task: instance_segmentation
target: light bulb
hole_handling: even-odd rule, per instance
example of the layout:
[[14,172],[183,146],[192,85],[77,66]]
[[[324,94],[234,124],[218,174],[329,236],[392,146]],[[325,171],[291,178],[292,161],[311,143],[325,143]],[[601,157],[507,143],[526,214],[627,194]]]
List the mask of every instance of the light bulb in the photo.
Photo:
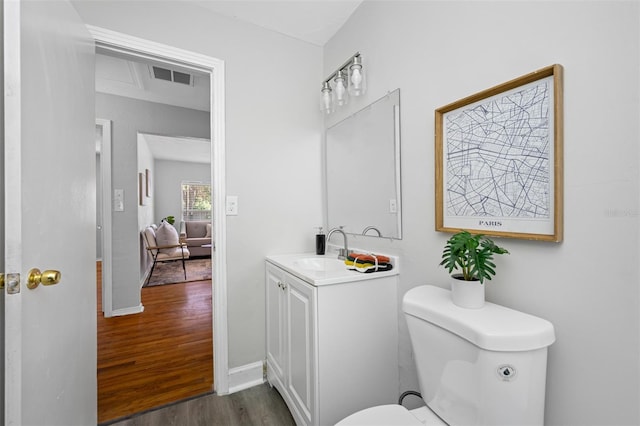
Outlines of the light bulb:
[[338,102],[339,105],[342,105],[345,99],[345,95],[346,91],[343,80],[336,83],[336,98]]
[[334,111],[334,106],[332,96],[332,90],[330,86],[329,82],[325,82],[321,91],[320,108],[324,113],[329,114]]
[[349,67],[349,85],[348,90],[351,96],[359,96],[365,93],[365,77],[363,71],[362,60],[360,56],[353,57],[353,63]]
[[346,86],[345,81],[344,74],[342,71],[338,71],[335,80],[335,95],[336,103],[339,107],[345,105],[348,101],[348,95]]
[[322,98],[324,109],[329,110],[331,106],[331,96],[329,92],[325,91],[322,96]]
[[354,66],[352,70],[352,72],[351,81],[354,87],[354,90],[359,90],[361,89],[362,79],[361,66]]

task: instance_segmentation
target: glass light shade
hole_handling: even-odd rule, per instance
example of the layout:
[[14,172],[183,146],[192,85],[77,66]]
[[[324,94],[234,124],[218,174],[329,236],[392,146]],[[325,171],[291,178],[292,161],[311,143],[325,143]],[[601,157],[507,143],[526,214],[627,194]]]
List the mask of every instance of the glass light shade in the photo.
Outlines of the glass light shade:
[[353,96],[359,96],[365,93],[366,89],[366,81],[365,76],[362,65],[362,61],[360,56],[355,56],[353,62],[349,67],[348,92]]
[[338,71],[334,80],[335,84],[334,99],[336,106],[342,106],[347,104],[349,95],[347,88],[347,82],[345,77],[345,73],[342,71]]
[[331,86],[330,86],[329,82],[324,82],[321,90],[320,107],[321,111],[327,114],[332,113],[335,109],[335,105],[333,99]]

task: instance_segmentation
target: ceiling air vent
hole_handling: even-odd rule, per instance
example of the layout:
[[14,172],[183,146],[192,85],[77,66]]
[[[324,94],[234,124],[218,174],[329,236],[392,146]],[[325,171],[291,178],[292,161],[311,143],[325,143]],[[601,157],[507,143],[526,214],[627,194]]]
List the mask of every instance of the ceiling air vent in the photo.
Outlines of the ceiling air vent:
[[192,76],[189,74],[184,73],[176,71],[173,71],[173,82],[189,85],[191,84],[191,80]]
[[188,85],[192,85],[193,77],[192,75],[185,73],[155,66],[152,66],[152,74],[155,79],[157,79]]

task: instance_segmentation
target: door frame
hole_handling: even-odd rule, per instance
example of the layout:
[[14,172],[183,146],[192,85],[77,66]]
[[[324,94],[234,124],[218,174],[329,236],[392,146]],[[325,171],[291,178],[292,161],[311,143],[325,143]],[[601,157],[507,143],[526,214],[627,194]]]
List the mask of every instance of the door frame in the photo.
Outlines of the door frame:
[[111,177],[112,173],[111,168],[111,120],[96,118],[96,127],[101,127],[100,154],[101,167],[100,169],[101,175],[95,178],[101,179],[102,191],[102,238],[102,310],[105,317],[110,317],[113,315],[112,294],[112,188]]
[[223,60],[136,37],[88,24],[87,28],[95,40],[96,45],[141,57],[148,55],[155,58],[161,58],[169,62],[177,62],[182,66],[192,66],[196,69],[207,72],[211,75],[210,94],[210,104],[211,178],[213,201],[213,233],[216,237],[216,249],[212,251],[213,268],[212,285],[214,376],[214,391],[220,395],[229,394],[228,343],[227,318],[226,220],[225,203],[226,196],[225,165],[225,65]]

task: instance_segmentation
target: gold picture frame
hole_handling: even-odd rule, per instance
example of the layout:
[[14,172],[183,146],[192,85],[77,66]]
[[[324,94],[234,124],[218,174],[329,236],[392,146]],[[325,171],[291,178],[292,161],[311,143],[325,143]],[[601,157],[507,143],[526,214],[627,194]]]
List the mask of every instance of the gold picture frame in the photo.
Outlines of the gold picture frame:
[[554,64],[444,106],[435,110],[435,181],[436,231],[457,232],[461,230],[495,236],[558,242],[563,240],[563,69],[560,64]]

